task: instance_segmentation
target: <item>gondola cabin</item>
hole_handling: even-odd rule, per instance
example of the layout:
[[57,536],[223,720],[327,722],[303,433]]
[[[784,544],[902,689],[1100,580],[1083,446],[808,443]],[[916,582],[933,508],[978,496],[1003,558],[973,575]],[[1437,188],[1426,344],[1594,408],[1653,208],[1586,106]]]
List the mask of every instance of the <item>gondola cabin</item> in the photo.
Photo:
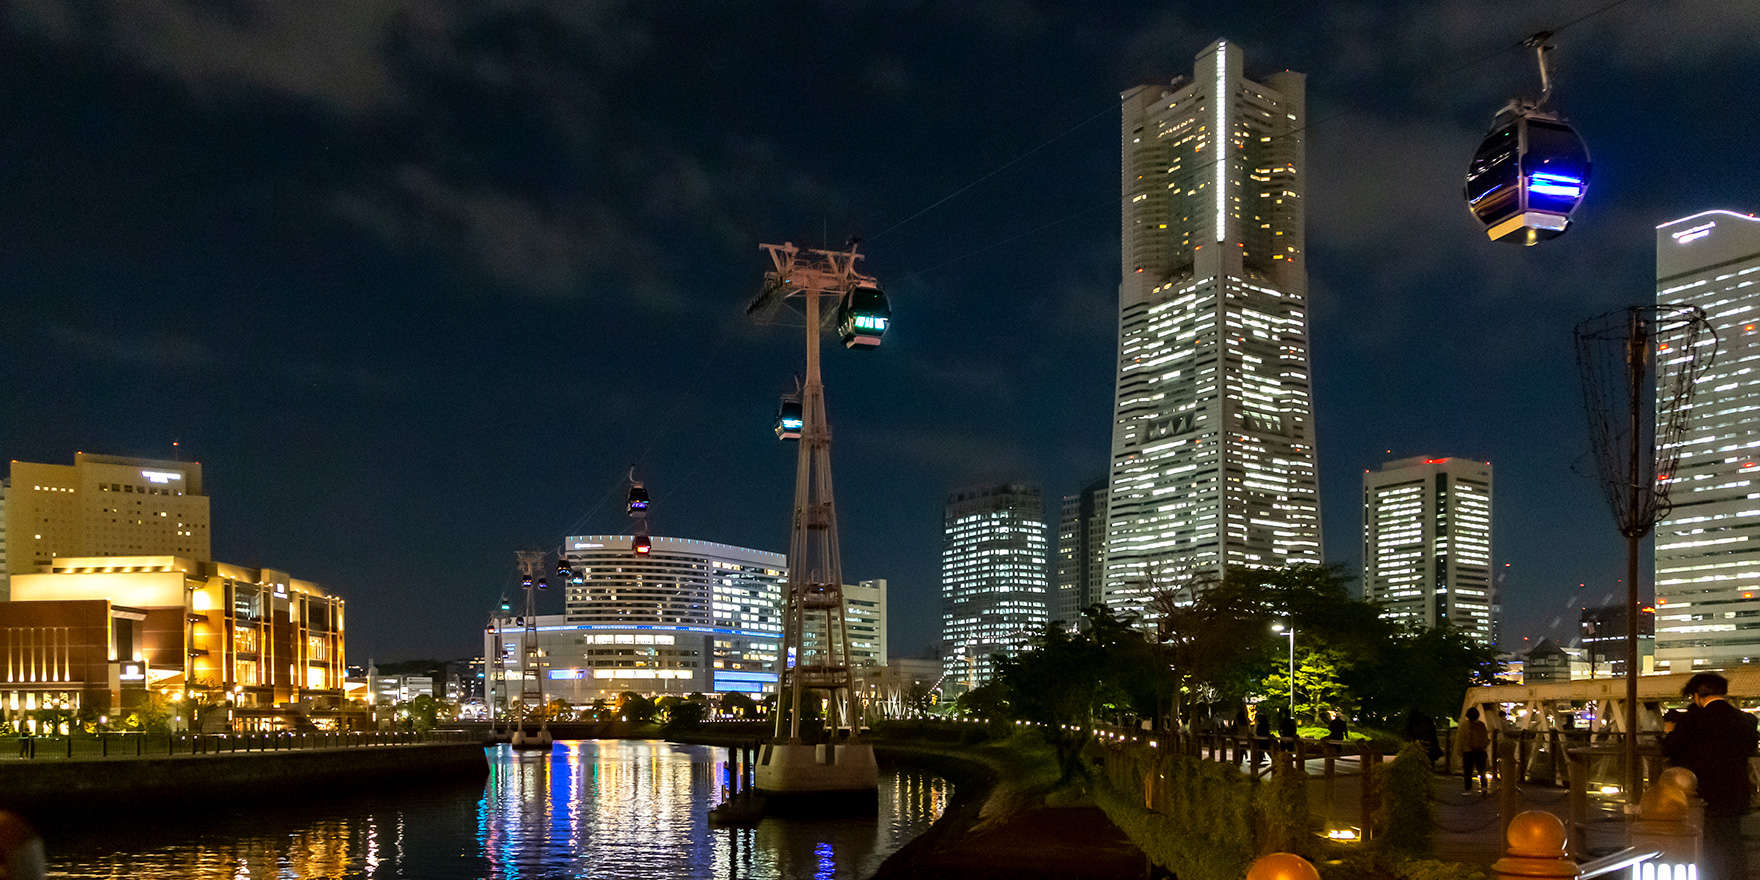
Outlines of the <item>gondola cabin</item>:
[[651,552],[651,542],[648,536],[643,535],[639,535],[634,537],[632,544],[634,552],[639,555],[649,555]]
[[642,485],[635,485],[629,490],[628,501],[628,512],[633,515],[646,511],[649,505],[649,496],[647,490]]
[[871,349],[879,346],[889,324],[890,318],[889,303],[885,295],[878,287],[863,285],[853,288],[845,294],[839,308],[837,324],[839,334],[847,348],[854,349]]
[[781,403],[777,412],[774,428],[776,435],[780,440],[791,441],[799,439],[804,424],[802,406],[799,401],[785,398]]
[[1586,193],[1591,164],[1586,147],[1573,128],[1556,117],[1531,109],[1505,108],[1471,161],[1464,190],[1469,208],[1486,229],[1489,239],[1530,245],[1564,234]]

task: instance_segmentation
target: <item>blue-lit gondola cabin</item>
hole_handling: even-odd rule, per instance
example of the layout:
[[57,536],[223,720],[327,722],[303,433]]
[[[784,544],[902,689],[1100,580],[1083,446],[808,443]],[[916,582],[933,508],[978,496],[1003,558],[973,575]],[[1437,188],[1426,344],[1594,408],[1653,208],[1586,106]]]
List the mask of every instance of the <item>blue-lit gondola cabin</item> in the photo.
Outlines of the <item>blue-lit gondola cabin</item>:
[[629,490],[628,501],[628,512],[633,515],[646,510],[649,504],[649,496],[647,491],[642,485],[635,485]]
[[1530,245],[1563,234],[1586,192],[1591,164],[1587,149],[1573,128],[1561,120],[1533,110],[1505,108],[1473,158],[1466,180],[1465,195],[1473,215],[1486,227],[1488,238]]
[[776,416],[775,427],[775,432],[778,439],[788,441],[799,439],[804,424],[802,406],[798,399],[785,398],[781,403]]
[[889,303],[884,293],[877,287],[863,285],[852,288],[843,298],[838,313],[838,331],[847,348],[854,349],[871,349],[879,346],[890,321]]

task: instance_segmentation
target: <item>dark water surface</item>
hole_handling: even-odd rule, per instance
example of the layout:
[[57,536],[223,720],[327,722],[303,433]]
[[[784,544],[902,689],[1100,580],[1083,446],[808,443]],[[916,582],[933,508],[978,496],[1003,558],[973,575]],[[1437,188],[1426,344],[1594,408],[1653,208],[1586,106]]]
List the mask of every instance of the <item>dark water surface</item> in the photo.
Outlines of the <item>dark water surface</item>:
[[516,753],[504,745],[488,750],[492,773],[484,787],[440,787],[278,807],[273,792],[264,792],[264,804],[201,812],[182,817],[110,808],[103,820],[45,828],[54,878],[189,878],[193,880],[362,877],[448,880],[455,878],[832,878],[854,880],[872,875],[882,860],[940,816],[952,787],[938,776],[882,769],[879,816],[862,818],[766,819],[757,829],[719,830],[707,826],[706,811],[721,798],[725,749],[650,741],[561,741],[551,754]]

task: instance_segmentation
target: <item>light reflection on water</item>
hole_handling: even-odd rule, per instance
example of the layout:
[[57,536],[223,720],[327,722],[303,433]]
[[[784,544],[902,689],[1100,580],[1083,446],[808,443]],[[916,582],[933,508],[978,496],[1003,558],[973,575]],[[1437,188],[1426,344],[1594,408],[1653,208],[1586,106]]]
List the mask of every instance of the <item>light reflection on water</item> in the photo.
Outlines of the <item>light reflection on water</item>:
[[454,878],[752,878],[855,880],[872,875],[882,860],[940,816],[952,789],[940,778],[908,771],[882,770],[879,817],[766,820],[753,830],[710,829],[706,810],[721,798],[726,772],[725,749],[650,741],[561,742],[550,754],[516,753],[504,745],[488,750],[492,774],[483,788],[453,786],[277,809],[258,807],[200,813],[181,821],[166,818],[47,828],[52,877],[226,880],[365,877],[443,879]]

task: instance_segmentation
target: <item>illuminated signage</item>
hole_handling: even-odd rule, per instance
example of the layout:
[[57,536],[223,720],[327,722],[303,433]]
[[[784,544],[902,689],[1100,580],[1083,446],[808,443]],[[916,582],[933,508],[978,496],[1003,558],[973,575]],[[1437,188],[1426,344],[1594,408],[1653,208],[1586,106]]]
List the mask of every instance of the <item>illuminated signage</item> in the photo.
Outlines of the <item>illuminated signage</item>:
[[601,548],[605,546],[603,543],[591,543],[577,542],[572,545],[572,549],[584,549]]
[[1716,225],[1716,221],[1708,221],[1702,224],[1671,234],[1678,244],[1686,244],[1709,235]]
[[157,484],[164,484],[174,481],[180,481],[182,477],[181,473],[143,470],[141,473],[149,482]]
[[143,663],[137,662],[125,662],[120,665],[119,680],[124,681],[144,681],[146,677],[145,667]]

